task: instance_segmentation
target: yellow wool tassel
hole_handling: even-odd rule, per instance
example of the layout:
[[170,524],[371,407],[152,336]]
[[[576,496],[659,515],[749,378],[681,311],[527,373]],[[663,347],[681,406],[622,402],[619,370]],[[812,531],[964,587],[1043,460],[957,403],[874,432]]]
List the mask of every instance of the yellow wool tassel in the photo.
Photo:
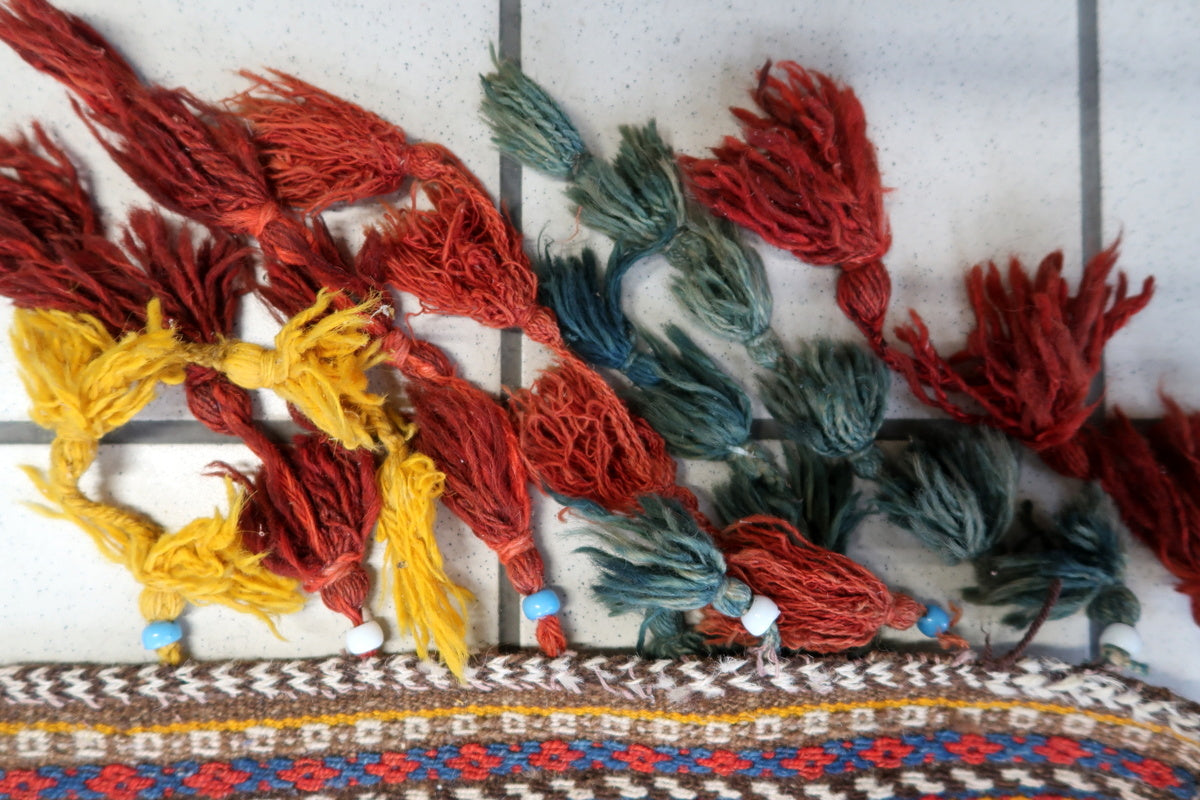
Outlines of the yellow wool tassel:
[[385,544],[385,574],[390,582],[399,628],[413,636],[418,655],[425,658],[431,640],[452,673],[461,678],[467,661],[466,628],[466,606],[473,598],[469,591],[455,584],[446,574],[442,557],[434,536],[435,504],[444,487],[444,476],[429,457],[410,449],[406,440],[412,436],[412,427],[386,411],[375,419],[376,434],[387,450],[378,472],[378,480],[383,501],[375,538]]
[[270,389],[294,406],[320,430],[350,450],[375,445],[367,422],[382,409],[383,397],[368,390],[367,370],[383,360],[379,347],[366,330],[369,320],[366,315],[379,305],[374,299],[344,310],[330,311],[335,295],[323,290],[313,306],[290,319],[275,337],[275,350],[240,341],[224,341],[210,345],[187,345],[188,357],[194,363],[213,368],[225,374],[230,381],[245,389]]
[[177,384],[184,380],[186,362],[172,331],[163,328],[161,310],[156,300],[149,305],[147,331],[114,340],[100,321],[91,316],[44,309],[16,309],[12,334],[13,346],[21,367],[21,376],[33,404],[30,413],[35,423],[69,437],[97,440],[128,421],[156,395],[158,382]]
[[[129,420],[155,396],[157,382],[178,383],[184,379],[185,355],[170,331],[164,328],[158,303],[149,305],[147,331],[114,340],[99,321],[90,316],[47,310],[16,310],[13,331],[13,342],[24,382],[32,400],[31,418],[55,432],[48,472],[24,468],[51,507],[39,509],[48,515],[70,520],[88,534],[106,557],[125,566],[146,588],[139,604],[148,621],[173,620],[182,610],[185,602],[220,603],[255,614],[270,623],[267,614],[297,610],[304,602],[295,581],[272,574],[260,565],[261,558],[244,549],[236,528],[244,498],[229,488],[232,509],[228,517],[201,518],[171,535],[145,515],[90,499],[79,489],[79,480],[95,460],[101,437]],[[159,649],[160,660],[177,664],[182,649],[176,644]]]

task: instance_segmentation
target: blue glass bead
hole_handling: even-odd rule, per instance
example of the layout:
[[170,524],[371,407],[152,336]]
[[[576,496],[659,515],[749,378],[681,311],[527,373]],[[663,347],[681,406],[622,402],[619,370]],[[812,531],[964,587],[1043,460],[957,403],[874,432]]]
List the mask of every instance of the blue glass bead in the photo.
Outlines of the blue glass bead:
[[935,638],[950,628],[950,615],[940,607],[932,605],[927,607],[926,614],[918,620],[917,626],[921,633],[931,638]]
[[170,645],[181,640],[182,636],[182,630],[179,624],[173,621],[157,621],[149,624],[144,628],[141,636],[143,647],[148,650],[153,650]]
[[535,621],[557,613],[561,607],[561,602],[557,594],[551,589],[544,589],[536,593],[528,596],[522,601],[522,610],[527,619]]

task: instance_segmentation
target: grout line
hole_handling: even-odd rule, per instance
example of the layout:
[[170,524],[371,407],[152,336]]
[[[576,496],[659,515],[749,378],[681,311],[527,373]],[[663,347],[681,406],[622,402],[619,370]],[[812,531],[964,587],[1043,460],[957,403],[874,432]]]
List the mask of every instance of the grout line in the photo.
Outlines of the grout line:
[[[1100,140],[1100,99],[1099,28],[1097,0],[1078,0],[1078,85],[1080,116],[1080,149],[1081,251],[1085,263],[1103,249],[1102,174]],[[1090,392],[1089,400],[1098,404],[1092,421],[1101,421],[1106,413],[1104,394],[1106,372],[1102,355],[1100,370]]]
[[[106,435],[102,441],[102,445],[187,444],[213,444],[222,445],[241,444],[241,439],[216,433],[194,420],[139,421],[134,420]],[[0,421],[0,445],[49,445],[53,439],[53,433],[29,421]],[[277,441],[286,441],[303,430],[295,423],[285,420],[259,420],[269,435]]]
[[[891,418],[885,420],[876,438],[880,441],[904,441],[913,436],[925,434],[931,431],[947,429],[959,425],[952,420],[941,418]],[[755,419],[752,424],[752,437],[756,440],[770,441],[784,439],[783,430],[777,421],[769,419]],[[1140,429],[1153,422],[1154,418],[1131,418],[1131,422]]]
[[[1078,0],[1078,66],[1080,121],[1081,221],[1081,237],[1082,253],[1085,263],[1103,248],[1102,163],[1100,143],[1100,72],[1098,0]],[[1098,403],[1092,415],[1092,422],[1102,421],[1106,415],[1105,391],[1106,367],[1102,353],[1099,371],[1089,393],[1089,400]],[[1092,659],[1099,657],[1098,642],[1100,631],[1098,622],[1089,618],[1089,647]]]
[[[194,420],[139,421],[134,420],[103,438],[103,445],[138,445],[207,444],[224,445],[239,444],[240,440],[214,432]],[[877,437],[878,441],[903,441],[912,436],[954,425],[954,421],[935,418],[894,418],[885,421]],[[31,421],[0,421],[0,446],[27,445],[49,445],[53,438],[52,433]],[[303,431],[294,423],[284,420],[259,420],[270,436],[277,441],[286,441]],[[755,440],[770,441],[783,439],[782,429],[776,421],[770,418],[753,420],[752,436]],[[1136,428],[1141,429],[1155,422],[1154,418],[1133,417],[1129,419]]]
[[[505,576],[501,574],[499,588],[497,644],[503,648],[515,648],[520,646],[520,597]],[[498,58],[520,62],[521,55],[521,0],[499,0]],[[521,229],[522,172],[520,163],[500,154],[500,202],[517,229]],[[519,330],[505,330],[500,333],[500,380],[504,387],[520,387],[523,383],[522,369],[523,335]]]

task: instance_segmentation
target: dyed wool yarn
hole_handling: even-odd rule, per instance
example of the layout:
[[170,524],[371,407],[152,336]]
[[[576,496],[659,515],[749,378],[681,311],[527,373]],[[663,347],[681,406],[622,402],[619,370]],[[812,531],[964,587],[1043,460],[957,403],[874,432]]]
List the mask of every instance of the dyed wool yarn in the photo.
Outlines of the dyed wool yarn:
[[[1062,619],[1083,609],[1102,629],[1103,659],[1118,666],[1144,668],[1133,660],[1139,655],[1140,641],[1133,629],[1140,616],[1140,602],[1123,581],[1125,558],[1115,522],[1105,508],[1103,493],[1091,483],[1055,515],[1050,526],[1039,525],[1026,505],[1024,542],[997,549],[977,562],[977,586],[967,590],[965,597],[972,602],[1018,607],[1003,619],[1015,628],[1029,626],[1041,612],[1051,619]],[[1056,595],[1053,605],[1047,609],[1046,598],[1053,591]]]
[[124,424],[154,396],[157,382],[182,383],[185,363],[155,301],[148,306],[146,330],[114,340],[95,317],[52,310],[17,309],[12,340],[32,404],[33,421],[55,432],[48,472],[26,471],[50,504],[47,513],[70,520],[90,535],[105,557],[124,565],[144,587],[139,608],[150,623],[143,633],[143,644],[171,664],[182,659],[181,630],[176,620],[187,602],[218,603],[255,614],[270,624],[269,614],[296,611],[303,603],[294,580],[272,574],[261,563],[262,557],[246,549],[237,526],[244,498],[229,487],[230,514],[199,519],[170,533],[144,515],[87,497],[79,488],[79,481],[95,460],[101,437]]
[[[176,621],[186,602],[219,603],[251,611],[270,622],[268,615],[297,609],[301,603],[293,581],[271,575],[260,563],[262,557],[244,546],[240,532],[250,500],[229,486],[229,515],[197,520],[178,531],[166,531],[147,517],[120,506],[93,500],[82,494],[78,482],[94,462],[100,438],[132,417],[154,394],[157,381],[184,382],[191,400],[208,385],[180,357],[173,334],[179,333],[194,341],[213,336],[233,315],[208,304],[196,287],[232,288],[247,265],[245,252],[224,236],[207,236],[197,244],[189,232],[170,232],[159,215],[134,211],[121,249],[101,232],[93,204],[68,157],[37,127],[33,139],[0,140],[0,163],[12,172],[0,176],[0,291],[19,307],[13,337],[34,404],[34,419],[56,432],[49,473],[28,472],[51,505],[46,512],[70,519],[90,535],[107,557],[124,565],[145,585],[140,608],[151,623],[143,635],[143,643],[171,663],[182,659],[182,629]],[[175,330],[162,329],[158,310],[164,303]],[[195,298],[190,308],[175,303],[180,294]]]
[[[518,451],[516,437],[502,410],[486,393],[457,376],[451,361],[435,347],[418,340],[399,327],[381,334],[388,363],[408,377],[418,425],[418,444],[447,471],[446,504],[471,527],[478,537],[499,554],[516,589],[528,597],[549,597],[544,584],[544,567],[532,535],[527,466]],[[373,171],[370,161],[358,162],[361,182],[344,172],[329,173],[334,184],[321,184],[309,170],[294,168],[302,155],[319,163],[323,157],[337,158],[336,154],[316,146],[345,146],[346,136],[325,131],[393,130],[387,140],[394,147],[406,147],[403,133],[369,112],[286,75],[273,84],[259,80],[257,93],[243,97],[243,109],[267,155],[275,181],[294,192],[289,202],[322,205],[324,198],[361,199],[376,192],[381,174],[401,183],[410,175],[389,159],[393,172]],[[379,231],[370,232],[352,267],[338,269],[343,284],[363,283],[381,289],[397,277],[387,243]],[[449,152],[431,145],[420,145],[421,157],[405,149],[401,165],[425,164],[412,178],[443,176],[464,191],[483,193],[483,189]],[[470,249],[469,235],[462,234],[467,249],[448,255],[431,236],[420,240],[426,256],[470,279],[478,258],[490,258],[483,249]],[[536,615],[539,645],[550,655],[560,655],[566,643],[555,609],[539,606]],[[463,205],[456,220],[455,235],[443,241],[448,246],[458,241],[457,236],[489,218],[478,214],[479,206]],[[282,156],[280,152],[303,125],[312,135],[300,137],[299,152]],[[493,306],[488,312],[495,325],[510,325],[505,307]],[[441,192],[433,187],[433,195],[448,203],[462,192],[452,188]],[[552,320],[525,320],[529,325],[554,330]],[[325,259],[337,264],[337,249],[326,242]],[[409,291],[416,287],[396,284]]]
[[[864,354],[826,361],[826,366],[846,375],[852,391],[826,393],[824,403],[794,399],[813,396],[807,381],[815,367],[809,353],[788,354],[771,326],[772,300],[760,258],[736,236],[734,227],[716,220],[686,199],[673,152],[662,140],[653,122],[643,128],[622,127],[619,150],[610,165],[588,152],[579,133],[548,93],[510,63],[505,63],[483,79],[485,95],[483,110],[500,148],[530,166],[569,181],[568,196],[580,206],[580,220],[614,239],[619,253],[643,255],[660,251],[680,273],[673,287],[679,300],[707,330],[741,343],[765,372],[760,379],[761,393],[770,413],[781,422],[787,435],[830,457],[852,457],[860,474],[870,475],[879,463],[873,440],[881,422],[887,387],[886,371]],[[565,308],[576,311],[588,302],[589,295],[577,294]],[[610,289],[603,297],[619,297],[618,289]],[[617,282],[627,265],[610,280]]]
[[874,507],[895,524],[911,532],[946,563],[974,562],[990,553],[1008,532],[1013,520],[1019,470],[1015,450],[1003,435],[993,430],[956,426],[946,431],[932,431],[913,437],[903,452],[894,458],[886,460],[880,474]]
[[861,493],[854,490],[855,473],[847,461],[830,461],[793,442],[784,442],[783,458],[787,471],[787,480],[782,492],[776,482],[769,482],[735,464],[731,479],[714,489],[714,501],[720,518],[728,524],[743,518],[765,513],[783,520],[804,533],[807,540],[820,547],[844,554],[851,534],[869,513],[869,507],[861,501]]
[[[358,258],[361,274],[378,283],[387,282],[417,296],[428,311],[465,314],[489,326],[520,326],[532,338],[557,354],[560,364],[541,376],[529,390],[515,393],[511,401],[524,454],[548,488],[562,496],[587,498],[606,508],[630,512],[643,508],[638,498],[652,493],[680,500],[703,530],[712,526],[695,513],[696,502],[691,493],[674,483],[674,468],[659,437],[652,436],[644,423],[633,421],[607,385],[566,351],[552,314],[536,303],[536,278],[520,245],[520,238],[496,210],[477,180],[457,167],[430,171],[431,177],[412,176],[431,209],[403,207],[391,210],[383,226],[370,232]],[[280,169],[313,177],[304,160],[314,154],[308,147],[321,136],[300,136],[296,113],[313,112],[305,125],[323,128],[338,123],[344,116],[361,117],[369,113],[289,78],[271,102],[259,96],[247,105],[250,120],[266,134],[271,162]],[[310,180],[304,196],[317,203],[328,191]],[[302,137],[305,143],[292,153],[283,144],[287,137]],[[311,109],[299,99],[309,95],[320,97]],[[346,126],[346,130],[373,129],[374,123]],[[390,137],[395,147],[402,147],[402,134]],[[275,103],[288,107],[275,115]],[[274,128],[274,119],[290,121]],[[445,156],[442,164],[456,164]]]
[[[1146,531],[1144,504],[1129,491],[1134,474],[1146,475],[1159,460],[1142,445],[1129,451],[1102,442],[1105,437],[1086,423],[1096,406],[1088,400],[1106,342],[1149,302],[1154,280],[1147,277],[1139,293],[1131,295],[1123,273],[1110,285],[1117,254],[1116,244],[1090,258],[1074,292],[1064,277],[1062,253],[1048,255],[1032,276],[1013,258],[1005,277],[994,263],[972,268],[966,286],[976,323],[964,349],[947,359],[932,346],[926,325],[914,311],[911,324],[896,329],[896,338],[908,346],[909,354],[889,343],[883,331],[892,282],[882,260],[891,242],[875,151],[866,134],[865,116],[853,91],[818,73],[784,61],[775,72],[768,62],[751,94],[760,112],[735,108],[743,138],[730,137],[706,159],[680,159],[695,197],[717,214],[737,222],[810,264],[838,266],[837,302],[882,359],[906,380],[917,397],[959,421],[993,426],[1037,451],[1051,467],[1072,477],[1100,478],[1134,531]],[[1191,577],[1188,554],[1194,528],[1183,513],[1174,513],[1140,536],[1149,537],[1167,568]],[[1172,478],[1164,478],[1161,487],[1164,503],[1178,497]],[[1123,429],[1119,418],[1107,431],[1118,439]],[[1180,587],[1196,596],[1188,577]],[[1136,445],[1141,436],[1133,435],[1125,443]]]
[[897,328],[896,337],[910,347],[911,356],[886,342],[884,320],[890,295],[890,278],[881,260],[892,240],[882,201],[883,190],[873,146],[866,134],[865,114],[852,90],[792,62],[782,62],[774,72],[770,63],[763,68],[752,96],[761,113],[733,109],[742,127],[742,139],[728,137],[709,159],[680,159],[696,198],[719,215],[737,222],[810,264],[839,266],[837,303],[864,334],[879,356],[906,379],[918,398],[960,421],[992,425],[1039,452],[1067,443],[1093,410],[1087,399],[1106,341],[1149,301],[1154,282],[1148,278],[1140,294],[1128,296],[1125,276],[1119,276],[1115,289],[1106,282],[1116,262],[1115,246],[1091,259],[1074,296],[1062,275],[1062,254],[1049,255],[1031,278],[1015,259],[1009,266],[1007,288],[996,265],[973,268],[966,285],[977,323],[963,351],[945,359],[931,346],[926,326],[914,312],[911,326]]

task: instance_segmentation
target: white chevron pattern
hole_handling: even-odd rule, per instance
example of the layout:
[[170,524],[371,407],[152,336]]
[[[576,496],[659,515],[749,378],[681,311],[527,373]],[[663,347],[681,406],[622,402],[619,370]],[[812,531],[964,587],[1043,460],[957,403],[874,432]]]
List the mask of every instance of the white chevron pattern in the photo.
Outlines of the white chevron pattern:
[[[761,674],[753,658],[714,661],[649,662],[626,656],[565,656],[552,660],[539,655],[502,655],[475,662],[469,672],[467,686],[475,692],[548,690],[573,694],[598,686],[615,695],[642,702],[680,703],[692,698],[718,698],[733,694],[759,694],[770,689],[796,695],[860,694],[880,688],[969,686],[998,698],[1052,702],[1117,713],[1143,723],[1164,725],[1184,736],[1200,739],[1200,715],[1195,704],[1179,699],[1150,699],[1116,675],[1097,670],[1071,667],[1058,661],[1022,661],[1010,672],[997,672],[975,664],[878,655],[858,661],[835,662],[798,658],[766,666]],[[407,656],[362,661],[339,657],[308,661],[202,664],[188,664],[175,669],[158,665],[115,667],[75,666],[0,666],[0,705],[63,707],[77,703],[91,708],[149,700],[164,706],[181,698],[199,701],[212,698],[338,696],[379,689],[417,692],[463,690],[444,666]]]

